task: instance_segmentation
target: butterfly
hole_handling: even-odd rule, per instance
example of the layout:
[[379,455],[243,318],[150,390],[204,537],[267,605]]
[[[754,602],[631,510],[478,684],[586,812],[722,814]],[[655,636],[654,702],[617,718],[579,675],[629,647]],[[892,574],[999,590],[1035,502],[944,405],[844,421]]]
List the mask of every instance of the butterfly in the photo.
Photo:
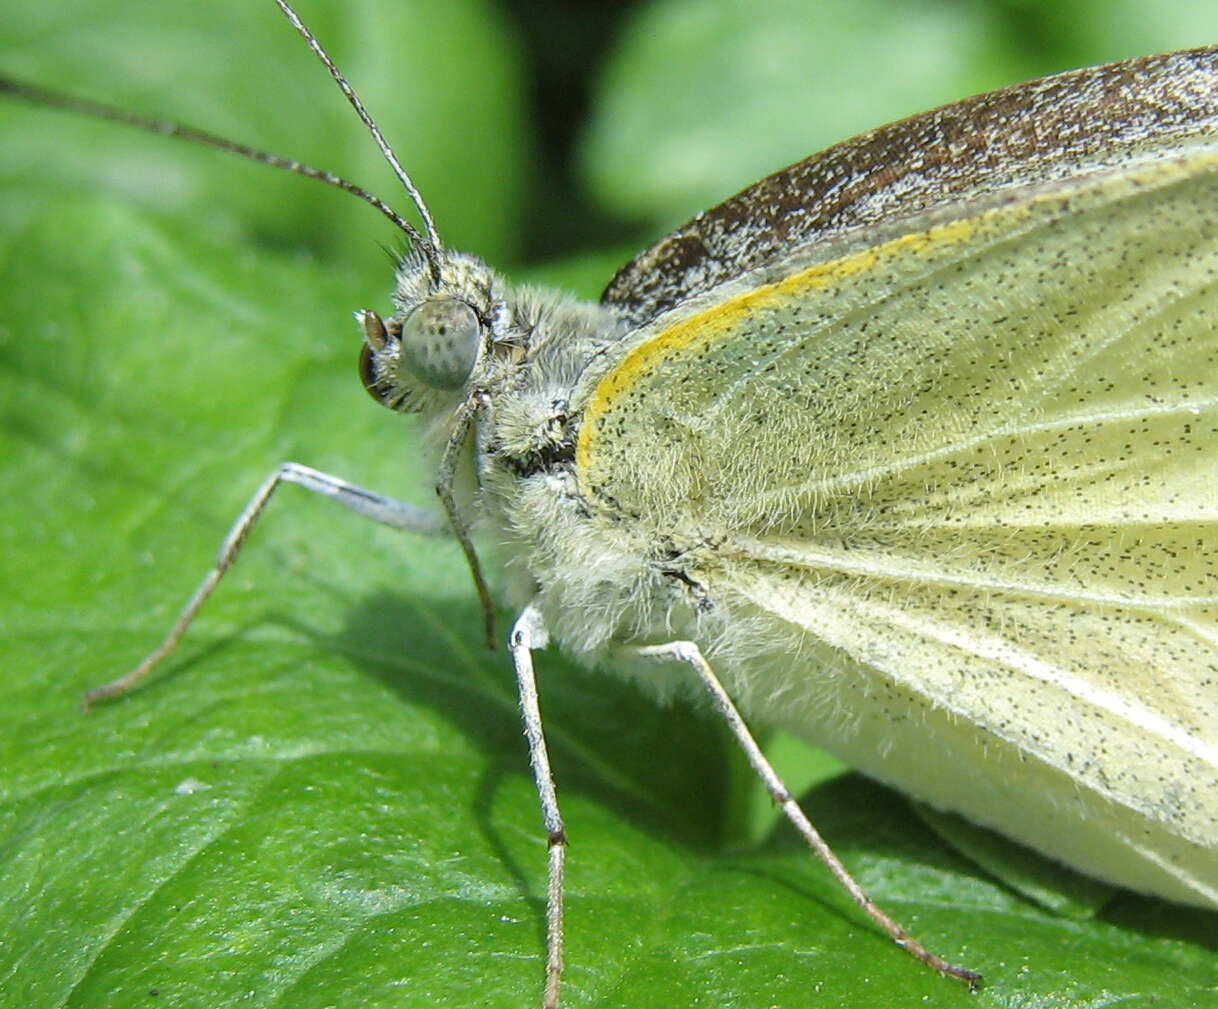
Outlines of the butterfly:
[[[511,638],[556,862],[565,844],[531,693],[531,651],[549,640],[589,664],[621,664],[662,690],[701,679],[729,720],[744,714],[814,738],[869,774],[1117,883],[1201,906],[1215,905],[1213,709],[1214,498],[1214,335],[1210,322],[1213,53],[1198,51],[1078,72],[991,94],[878,130],[768,178],[643,252],[612,281],[599,307],[516,291],[477,259],[449,251],[427,223],[399,272],[394,314],[361,313],[363,382],[376,399],[401,412],[423,413],[440,440],[439,483],[448,515],[476,574],[481,564],[468,531],[477,513],[506,545],[509,594],[522,612]],[[422,529],[429,520],[382,497],[300,467],[279,474],[393,524]],[[550,978],[558,986],[552,885]],[[464,494],[457,474],[472,468],[475,490]],[[257,495],[242,531],[261,513]],[[783,788],[767,782],[795,817]]]

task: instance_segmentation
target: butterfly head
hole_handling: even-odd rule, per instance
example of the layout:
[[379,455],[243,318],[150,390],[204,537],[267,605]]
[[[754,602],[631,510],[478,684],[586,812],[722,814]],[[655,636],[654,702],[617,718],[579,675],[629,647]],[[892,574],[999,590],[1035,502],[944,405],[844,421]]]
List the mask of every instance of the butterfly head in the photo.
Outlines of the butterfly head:
[[394,313],[388,320],[367,309],[355,313],[364,338],[359,365],[361,379],[372,398],[393,410],[408,413],[421,412],[448,400],[465,388],[502,330],[505,312],[493,272],[476,257],[444,251],[435,262],[420,254],[408,255],[398,271]]

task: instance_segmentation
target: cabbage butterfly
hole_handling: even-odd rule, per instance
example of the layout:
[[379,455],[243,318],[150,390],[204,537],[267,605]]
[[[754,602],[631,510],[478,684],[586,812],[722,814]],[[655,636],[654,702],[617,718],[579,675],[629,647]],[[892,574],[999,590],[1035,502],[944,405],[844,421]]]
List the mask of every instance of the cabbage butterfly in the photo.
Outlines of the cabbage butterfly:
[[[566,452],[574,456],[575,471],[590,481],[576,489],[586,498],[604,497],[621,503],[628,509],[632,492],[657,484],[656,476],[661,475],[659,498],[646,504],[662,515],[689,508],[691,502],[702,502],[708,524],[717,525],[723,515],[738,515],[741,504],[730,493],[733,488],[755,490],[765,488],[767,479],[774,479],[763,471],[759,475],[752,466],[741,468],[737,458],[737,469],[733,471],[730,461],[715,458],[713,443],[699,450],[710,453],[711,465],[690,466],[668,466],[662,460],[649,461],[646,454],[660,448],[649,439],[646,445],[635,445],[633,451],[614,455],[614,446],[629,447],[630,432],[636,430],[640,420],[650,417],[645,405],[637,406],[636,398],[646,399],[648,385],[656,375],[667,370],[681,379],[689,374],[687,355],[700,355],[714,366],[731,367],[740,365],[731,355],[715,357],[716,348],[720,354],[738,346],[739,341],[732,341],[733,326],[739,324],[732,314],[738,310],[766,313],[777,334],[784,332],[784,305],[788,307],[796,300],[801,305],[811,296],[806,291],[769,291],[771,285],[755,284],[744,291],[748,298],[755,298],[759,291],[778,300],[765,303],[764,298],[758,300],[761,303],[717,302],[714,316],[699,315],[700,333],[685,325],[684,328],[670,327],[658,335],[636,343],[629,356],[616,359],[614,368],[596,377],[598,381],[580,389],[580,394],[588,397],[590,414],[596,425],[582,427],[580,437],[567,446],[562,435],[565,421],[559,423],[552,400],[532,402],[526,397],[518,404],[521,410],[539,409],[541,414],[523,419],[517,413],[513,430],[527,434],[523,447],[485,446],[499,451],[504,458],[533,460],[528,464],[545,463],[548,466],[569,464]],[[968,554],[958,545],[953,553],[952,547],[937,542],[922,515],[901,513],[901,509],[883,498],[884,478],[893,476],[885,471],[882,461],[867,468],[868,482],[862,484],[866,494],[840,503],[832,496],[835,489],[830,477],[818,476],[817,499],[830,501],[832,515],[840,512],[846,516],[841,520],[844,529],[848,518],[850,527],[861,534],[883,532],[884,521],[890,517],[894,528],[917,531],[913,541],[923,545],[930,555],[939,561],[939,567],[930,568],[930,577],[926,577],[925,557],[912,561],[907,566],[880,567],[868,553],[877,550],[873,543],[862,547],[834,528],[832,538],[838,541],[822,545],[815,557],[776,550],[774,544],[765,538],[773,533],[765,514],[750,519],[759,529],[761,548],[768,552],[751,557],[744,555],[743,561],[735,565],[727,563],[731,558],[731,548],[739,543],[726,543],[700,529],[692,545],[685,543],[666,544],[663,558],[647,557],[645,553],[627,552],[634,561],[649,560],[667,565],[659,577],[659,584],[678,596],[685,591],[684,603],[690,611],[688,620],[698,622],[716,620],[714,612],[717,597],[724,591],[739,597],[763,614],[780,613],[784,619],[790,619],[789,611],[784,611],[781,606],[807,606],[807,601],[800,593],[802,587],[798,583],[784,589],[782,578],[777,584],[773,580],[758,579],[757,567],[767,565],[778,571],[810,569],[832,572],[845,586],[830,584],[833,578],[818,587],[826,594],[823,627],[835,627],[837,634],[848,640],[853,635],[866,635],[871,631],[873,622],[881,623],[892,632],[902,631],[915,641],[922,641],[925,626],[918,623],[919,612],[906,613],[906,607],[897,607],[894,602],[901,597],[895,586],[906,584],[929,584],[942,591],[945,601],[935,601],[935,613],[952,615],[953,607],[957,616],[969,614],[967,605],[958,601],[959,572],[953,580],[951,562]],[[1087,214],[1098,216],[1109,203],[1124,206],[1133,201],[1133,197],[1121,191],[1118,183],[1126,183],[1154,194],[1145,198],[1148,201],[1158,200],[1163,192],[1188,192],[1189,186],[1202,184],[1203,173],[1193,173],[1193,168],[1177,166],[1184,173],[1174,181],[1164,166],[1147,163],[1144,174],[1128,171],[1124,165],[1107,166],[1113,170],[1113,178],[1081,193],[1066,185],[1044,187],[1053,191],[1038,195],[1038,202],[1032,207],[1014,200],[1005,203],[999,199],[993,207],[978,208],[978,214],[965,218],[966,227],[949,212],[942,214],[945,220],[936,220],[919,233],[912,230],[897,234],[888,242],[882,242],[873,228],[863,249],[826,260],[833,269],[813,272],[825,264],[814,263],[803,272],[802,279],[811,285],[810,290],[827,291],[826,297],[840,298],[848,303],[851,296],[857,297],[863,289],[858,285],[860,274],[873,284],[875,277],[887,279],[895,293],[911,293],[929,301],[922,278],[912,282],[904,269],[916,275],[918,270],[933,271],[935,276],[950,272],[957,260],[951,258],[962,250],[971,258],[1000,245],[995,236],[1012,245],[1027,232],[1054,234],[1052,223],[1066,219],[1062,206],[1072,204],[1069,221],[1088,220]],[[1005,545],[1009,550],[982,551],[987,567],[1001,569],[1013,554],[1026,563],[1034,563],[1039,556],[1032,547],[1037,545],[1049,551],[1054,562],[1077,579],[1079,557],[1086,561],[1089,543],[1079,535],[1066,544],[1023,540],[1014,531]],[[847,402],[852,409],[861,411],[871,402],[890,403],[884,396],[887,390],[882,380],[886,374],[872,376],[879,387],[865,391],[848,386],[844,380],[847,365],[858,355],[843,352],[841,359],[832,358],[835,365],[841,365],[841,369],[831,373],[839,387],[850,390]],[[687,418],[696,415],[696,409],[705,409],[696,396],[707,394],[706,386],[699,388],[697,383],[682,382],[682,388],[688,388],[693,407],[685,403],[665,407],[664,423],[678,430],[691,427]],[[975,463],[956,493],[963,493],[966,488],[976,498],[966,498],[967,503],[987,502],[995,489],[984,484],[983,461]],[[782,435],[782,444],[792,446],[792,458],[785,465],[792,467],[801,462],[800,449],[807,450],[796,438],[794,432],[783,427],[790,420],[781,415],[765,418],[772,435]],[[696,558],[699,549],[714,557],[726,557],[722,571],[692,576],[688,568],[677,566],[684,558]],[[1147,720],[1142,712],[1117,711],[1110,698],[1093,687],[1087,698],[1096,701],[1101,711],[1129,715],[1134,723],[1153,736],[1156,723]],[[1021,669],[1034,681],[1041,674],[1037,682],[1046,682],[1049,671],[1027,661],[1027,655],[1013,657],[992,646],[987,656],[993,664],[1003,661],[1009,666],[1018,657]],[[589,649],[595,641],[585,613],[566,629],[567,644]],[[450,381],[450,362],[446,357],[438,365],[426,353],[417,364],[435,384],[441,387]],[[986,622],[998,625],[993,639],[998,645],[1022,643],[1022,637],[1002,630],[1014,622],[1030,622],[1034,632],[1036,624],[1029,618],[1018,621],[1010,613]],[[949,395],[954,402],[959,401],[961,417],[973,417],[965,391],[942,383],[935,389],[920,390],[922,396]],[[727,446],[742,444],[747,435],[747,424],[757,419],[751,413],[732,418],[735,427],[728,429],[728,436],[717,438],[717,443]],[[1021,483],[1025,494],[1029,485],[1036,486],[1037,471],[1026,456],[1020,456],[1016,473],[1021,478],[1018,482],[1009,476],[1004,477],[1007,484]],[[933,469],[937,460],[954,472],[962,468],[960,460],[942,457],[936,459],[927,451],[924,462],[927,476],[942,478],[944,471]],[[723,647],[734,648],[737,653],[753,648],[751,639],[733,644],[730,635],[740,632],[739,624],[716,635]],[[818,390],[814,378],[806,375],[790,390],[790,397],[806,397],[815,402],[812,394]],[[623,306],[622,316],[636,311],[631,301],[634,292],[645,290],[646,284],[618,284],[618,291],[626,290],[629,297],[614,299]],[[849,594],[850,583],[862,584],[866,579],[880,579],[884,584],[884,591],[869,590],[856,597]],[[372,384],[381,392],[398,388],[378,373],[374,362],[366,371]],[[1014,589],[990,569],[993,580],[986,583],[986,593],[999,596]],[[953,628],[953,624],[945,624],[943,633],[934,636],[939,648],[960,650],[961,643],[945,632]],[[851,421],[843,407],[825,407],[825,416],[837,426]],[[1135,258],[1139,250],[1146,248],[1137,241],[1145,237],[1135,228],[1125,258]],[[728,482],[721,497],[724,485],[711,486],[709,489],[696,485],[704,476],[717,474]],[[658,277],[661,280],[669,275],[663,265],[645,264],[645,278]],[[689,243],[685,238],[657,251],[666,254],[685,255],[681,246]],[[925,422],[908,422],[909,438],[927,427]],[[909,752],[917,752],[919,760],[931,760],[934,754],[910,748],[901,758],[907,762]],[[369,330],[369,339],[374,343],[386,337],[375,327],[374,319]],[[531,439],[554,428],[558,436],[535,444]],[[885,450],[882,438],[865,441],[877,454]],[[1203,231],[1203,220],[1199,218],[1186,227],[1182,222],[1178,229]],[[1178,786],[1171,799],[1181,808],[1192,808],[1179,797],[1184,794]],[[1207,372],[1200,361],[1196,369],[1198,383],[1204,388]],[[1003,528],[1014,527],[1018,531],[1020,522],[1001,514]],[[849,619],[845,619],[841,608],[829,604],[844,599],[855,608],[846,607]],[[1142,844],[1152,854],[1163,854],[1162,840],[1149,846]],[[1193,872],[1193,877],[1212,883],[1212,871]],[[1071,598],[1064,589],[1058,588],[1054,597],[1058,604]],[[940,780],[936,775],[927,775],[925,766],[919,769],[919,781]],[[1053,444],[1063,452],[1069,451],[1069,442],[1060,437]],[[883,306],[867,306],[877,320],[883,316]],[[1065,181],[1074,180],[1078,165],[1069,164],[1070,173],[1064,174]],[[1096,260],[1111,276],[1116,268],[1108,261]],[[814,526],[806,529],[809,540],[814,540],[821,531]],[[1204,137],[1197,136],[1198,159],[1204,154]],[[513,477],[518,479],[529,467],[519,463]],[[1180,626],[1187,624],[1194,629],[1204,624],[1182,618]],[[1017,386],[1026,389],[1034,380],[1025,376]],[[616,426],[617,440],[594,431],[612,431]],[[756,623],[744,621],[744,630],[756,632]],[[1196,734],[1184,732],[1185,744],[1196,739]],[[506,488],[492,487],[502,493],[511,493],[511,480]],[[903,498],[907,511],[917,499]],[[1146,296],[1166,300],[1154,289]],[[899,356],[890,362],[894,368],[904,362]],[[987,679],[1000,679],[992,670],[987,669]],[[850,307],[843,314],[848,318],[859,309]],[[549,469],[538,469],[529,475],[549,474]],[[1077,281],[1078,277],[1074,272],[1061,280]],[[850,739],[861,739],[863,734],[851,731]],[[1055,841],[1061,836],[1056,827],[1051,833]],[[1060,259],[1063,246],[1055,246],[1056,256]],[[1119,598],[1109,598],[1106,604],[1117,605]],[[756,698],[755,703],[764,707],[765,697]],[[1159,214],[1165,204],[1152,203]],[[646,482],[640,484],[630,476],[636,474]],[[950,739],[951,725],[941,730]],[[763,640],[773,641],[772,633],[763,634]],[[1172,144],[1179,144],[1180,134],[1173,135]],[[786,494],[786,507],[792,506],[790,493]],[[910,717],[898,722],[903,725],[916,720]],[[901,324],[895,323],[891,331],[899,333]],[[1121,383],[1109,381],[1119,393]],[[1060,198],[1057,210],[1052,207],[1054,198]],[[919,669],[928,669],[933,664],[926,661]],[[1189,260],[1193,246],[1185,244]],[[1177,261],[1182,259],[1177,251],[1170,257]],[[997,412],[997,404],[986,404],[992,411]],[[546,422],[540,427],[536,423],[537,416]],[[794,592],[794,604],[785,593]],[[461,329],[460,318],[455,319],[458,332]],[[1166,552],[1173,544],[1160,544]],[[833,669],[833,662],[819,663]],[[747,694],[748,684],[742,683],[741,688]],[[908,406],[912,409],[920,404],[912,401]],[[1198,409],[1204,406],[1204,396],[1200,399]],[[814,559],[821,567],[818,569],[810,563]],[[919,300],[918,307],[923,310],[927,307]],[[601,359],[608,356],[607,350],[600,353]],[[1025,801],[1043,800],[1043,795]],[[836,612],[837,624],[830,619]],[[881,361],[888,361],[887,355],[881,355]],[[915,410],[913,416],[921,416],[921,411]],[[695,265],[706,265],[695,258]],[[951,348],[943,349],[944,355],[951,352]],[[1045,213],[1045,218],[1038,218],[1037,213]],[[1161,168],[1167,177],[1157,174]],[[861,710],[870,710],[865,702]],[[1159,734],[1171,739],[1171,733]],[[1076,212],[1083,216],[1080,219],[1073,216]],[[1176,358],[1169,358],[1166,363],[1171,364]],[[1105,600],[1091,600],[1098,605]],[[1083,210],[1074,209],[1080,202]],[[1170,761],[1164,760],[1164,766],[1170,766]],[[715,224],[714,214],[708,219]],[[895,618],[904,615],[904,622]],[[1053,642],[1055,650],[1061,643]],[[1081,616],[1078,624],[1086,623]],[[952,307],[955,302],[940,307]],[[718,528],[709,531],[717,535]],[[960,503],[949,499],[948,504]],[[884,656],[873,659],[876,663]],[[451,319],[445,324],[454,325]],[[944,364],[944,374],[949,374]],[[1073,559],[1075,566],[1068,566]]]

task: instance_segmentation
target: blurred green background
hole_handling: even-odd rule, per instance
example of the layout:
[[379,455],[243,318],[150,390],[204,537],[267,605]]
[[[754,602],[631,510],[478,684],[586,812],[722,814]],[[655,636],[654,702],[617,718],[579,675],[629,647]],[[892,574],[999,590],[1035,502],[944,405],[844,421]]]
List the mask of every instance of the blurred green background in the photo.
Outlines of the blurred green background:
[[[17,1006],[252,1005],[520,1006],[536,1000],[544,855],[505,656],[482,651],[466,570],[449,544],[408,542],[297,495],[276,508],[177,656],[141,692],[83,719],[80,692],[126,669],[156,641],[209,562],[230,521],[271,465],[290,457],[426,504],[431,473],[408,424],[374,406],[357,383],[353,308],[386,308],[396,232],[365,205],[310,182],[204,151],[0,99],[0,853],[0,1004]],[[429,201],[445,239],[510,272],[596,296],[622,260],[695,212],[817,148],[908,113],[1054,70],[1218,40],[1218,9],[1212,3],[674,2],[603,4],[307,0],[300,11],[350,77]],[[768,836],[767,802],[738,788],[729,745],[687,704],[660,709],[631,685],[582,671],[549,653],[537,659],[553,755],[572,835],[570,1004],[835,1006],[1218,1006],[1214,917],[1124,895],[1097,917],[1050,915],[992,880],[929,834],[902,799],[850,775],[806,794],[813,817],[876,896],[938,950],[986,969],[989,987],[975,999],[915,967],[864,923],[786,831]],[[386,167],[325,74],[269,2],[0,1],[0,71],[142,112],[163,115],[339,172],[401,205]]]

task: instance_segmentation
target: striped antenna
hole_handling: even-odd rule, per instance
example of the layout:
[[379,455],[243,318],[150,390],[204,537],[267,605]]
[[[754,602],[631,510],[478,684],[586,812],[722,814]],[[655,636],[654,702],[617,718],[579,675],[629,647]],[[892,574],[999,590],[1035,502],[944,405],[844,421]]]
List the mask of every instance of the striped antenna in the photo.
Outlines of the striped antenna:
[[369,131],[381,152],[401,182],[422,220],[425,233],[421,232],[375,194],[331,172],[218,136],[178,122],[142,115],[100,102],[81,98],[25,82],[0,74],[0,92],[37,104],[131,127],[216,149],[327,184],[364,200],[379,211],[407,236],[411,244],[426,257],[433,280],[439,281],[441,243],[431,215],[421,196],[354,91],[311,32],[285,0],[275,0],[284,14],[327,68]]
[[414,183],[398,161],[396,156],[356,93],[313,34],[286,0],[275,0],[277,5],[327,69],[373,138],[385,159],[399,180],[423,221],[427,239],[421,243],[437,280],[439,267],[437,254],[442,245],[431,215]]

